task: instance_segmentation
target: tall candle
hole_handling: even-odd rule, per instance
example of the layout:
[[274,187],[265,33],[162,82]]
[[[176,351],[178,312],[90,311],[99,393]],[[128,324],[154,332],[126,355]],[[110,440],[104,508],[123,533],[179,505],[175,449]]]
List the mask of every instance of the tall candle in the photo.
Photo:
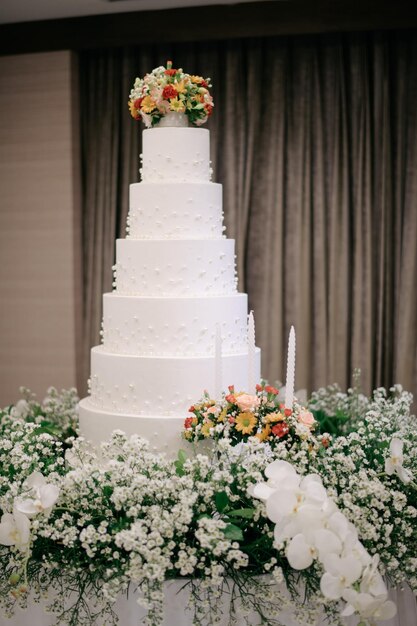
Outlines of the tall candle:
[[295,363],[296,341],[294,326],[291,326],[289,337],[288,346],[287,365],[286,382],[285,405],[285,409],[292,409],[293,403],[294,392],[295,372]]
[[220,400],[222,396],[222,341],[220,325],[221,324],[217,323],[215,333],[215,393],[214,400]]
[[256,390],[255,371],[255,323],[254,318],[253,311],[250,311],[248,318],[248,390],[247,390],[249,394],[254,394]]

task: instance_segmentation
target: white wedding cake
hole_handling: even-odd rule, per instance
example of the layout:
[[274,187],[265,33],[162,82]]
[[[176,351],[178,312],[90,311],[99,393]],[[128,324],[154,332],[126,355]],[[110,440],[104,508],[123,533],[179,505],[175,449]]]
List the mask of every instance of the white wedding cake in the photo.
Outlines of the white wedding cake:
[[[79,403],[80,433],[94,444],[108,438],[113,430],[120,429],[129,434],[137,433],[149,440],[152,449],[173,455],[186,444],[180,437],[190,404],[199,400],[206,389],[213,397],[220,383],[222,390],[234,383],[236,390],[248,390],[249,364],[247,321],[248,317],[247,295],[237,292],[234,242],[223,235],[222,185],[211,182],[209,131],[203,128],[164,126],[171,123],[173,115],[167,115],[157,127],[144,130],[141,181],[130,186],[130,206],[127,238],[117,240],[114,291],[103,295],[102,345],[93,348],[91,354],[90,395]],[[260,350],[256,348],[252,376],[260,380]],[[176,116],[175,123],[183,123],[185,116]],[[219,333],[221,337],[221,351],[219,356]]]

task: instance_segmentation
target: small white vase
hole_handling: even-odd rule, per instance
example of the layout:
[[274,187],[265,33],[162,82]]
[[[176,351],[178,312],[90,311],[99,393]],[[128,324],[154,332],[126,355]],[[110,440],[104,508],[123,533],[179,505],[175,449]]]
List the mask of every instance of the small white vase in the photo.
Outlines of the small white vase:
[[164,117],[163,116],[156,127],[188,127],[188,118],[186,114],[182,112],[169,111]]

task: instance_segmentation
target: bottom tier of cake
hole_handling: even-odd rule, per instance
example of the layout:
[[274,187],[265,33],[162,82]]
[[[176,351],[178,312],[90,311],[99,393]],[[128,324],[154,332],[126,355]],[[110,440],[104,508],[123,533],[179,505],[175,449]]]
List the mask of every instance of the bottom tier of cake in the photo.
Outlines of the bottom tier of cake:
[[[127,435],[137,434],[148,440],[152,451],[165,453],[175,457],[179,449],[186,447],[186,443],[181,437],[185,419],[189,414],[188,407],[202,398],[205,390],[216,400],[220,400],[221,392],[216,389],[217,385],[227,392],[228,385],[234,385],[237,391],[255,391],[248,389],[249,354],[224,355],[221,360],[221,383],[216,381],[215,357],[141,357],[108,353],[103,347],[94,347],[91,353],[91,395],[79,403],[80,434],[95,445],[108,439],[114,430],[123,430]],[[260,348],[255,348],[253,373],[255,382],[260,381]]]
[[79,402],[80,433],[97,448],[102,441],[107,441],[114,430],[121,430],[129,436],[137,434],[149,441],[151,452],[166,453],[167,457],[172,458],[177,456],[179,449],[191,449],[190,445],[181,436],[184,425],[186,414],[165,416],[145,416],[141,415],[113,413],[105,411],[94,406],[88,397]]

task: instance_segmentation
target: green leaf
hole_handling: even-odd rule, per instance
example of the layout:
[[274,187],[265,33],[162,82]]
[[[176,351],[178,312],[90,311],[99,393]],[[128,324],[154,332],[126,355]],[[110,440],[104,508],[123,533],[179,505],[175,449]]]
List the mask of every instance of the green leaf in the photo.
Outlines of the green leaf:
[[103,487],[103,494],[106,498],[110,498],[113,493],[113,488],[110,486],[108,485]]
[[185,473],[184,468],[184,464],[187,459],[187,457],[186,452],[182,449],[181,448],[178,452],[178,457],[176,461],[175,460],[174,465],[176,469],[176,474],[179,476],[183,476]]
[[216,507],[219,513],[221,513],[225,510],[229,503],[229,499],[226,492],[222,491],[223,492],[217,492],[215,495],[215,501]]
[[60,429],[52,426],[41,426],[35,429],[34,429],[30,435],[30,438],[33,439],[37,437],[38,435],[46,433],[54,437],[60,437],[62,433],[61,433]]
[[226,538],[232,541],[243,541],[243,534],[241,529],[237,526],[233,524],[228,524],[223,530],[223,532]]
[[187,455],[185,451],[183,449],[179,449],[177,457],[179,462],[181,462],[183,465],[187,459]]
[[227,515],[231,517],[239,517],[247,519],[252,519],[254,515],[255,509],[251,508],[240,508],[242,509],[237,509],[230,511],[227,512]]

